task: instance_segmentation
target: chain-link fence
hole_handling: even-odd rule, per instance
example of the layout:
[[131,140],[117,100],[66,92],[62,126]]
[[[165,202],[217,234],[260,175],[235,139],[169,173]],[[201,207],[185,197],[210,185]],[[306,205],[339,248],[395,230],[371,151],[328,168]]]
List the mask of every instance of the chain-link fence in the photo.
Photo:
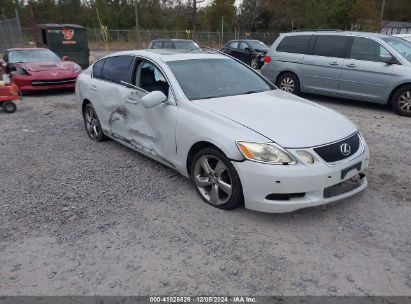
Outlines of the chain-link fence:
[[[146,48],[150,42],[155,39],[192,39],[193,34],[189,31],[175,31],[153,30],[107,30],[108,46],[109,50],[122,50]],[[278,36],[278,32],[242,32],[238,31],[232,32],[207,32],[201,31],[196,33],[194,40],[202,47],[206,46],[216,48],[222,47],[227,41],[235,39],[252,39],[259,40],[270,46]],[[91,29],[87,29],[89,46],[90,50],[105,50],[104,33],[99,29]],[[20,41],[22,40],[24,45],[29,46],[33,46],[35,41],[34,37],[35,29],[24,27],[19,37]]]
[[[107,30],[108,44],[110,50],[117,50],[143,48],[147,47],[151,40],[158,39],[192,39],[192,33],[189,31],[177,31],[143,30]],[[256,32],[252,33],[240,32],[197,32],[194,39],[200,46],[205,46],[218,48],[225,44],[228,41],[234,39],[254,39],[262,41],[269,45],[278,37],[278,33],[274,32]],[[96,50],[103,49],[105,48],[102,30],[97,29],[88,29],[89,49]]]
[[16,18],[10,19],[0,20],[0,53],[3,53],[6,49],[14,47],[18,47],[23,45],[22,33],[19,20],[16,15]]

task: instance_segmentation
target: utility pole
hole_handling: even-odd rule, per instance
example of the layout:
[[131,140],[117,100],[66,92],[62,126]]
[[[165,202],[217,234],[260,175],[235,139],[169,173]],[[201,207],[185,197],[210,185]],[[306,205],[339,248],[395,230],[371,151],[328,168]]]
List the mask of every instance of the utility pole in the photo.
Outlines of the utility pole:
[[380,17],[381,21],[381,31],[383,28],[384,12],[385,10],[386,0],[382,0],[381,13]]
[[138,5],[137,0],[134,0],[135,12],[136,35],[137,43],[137,47],[140,47],[140,34],[139,30],[138,15]]

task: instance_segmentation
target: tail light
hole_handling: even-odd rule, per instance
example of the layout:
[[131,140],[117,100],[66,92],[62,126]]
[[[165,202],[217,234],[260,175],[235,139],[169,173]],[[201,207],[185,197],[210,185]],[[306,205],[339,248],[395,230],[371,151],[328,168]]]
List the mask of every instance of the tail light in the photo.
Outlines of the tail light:
[[271,57],[267,55],[267,56],[264,57],[264,63],[269,64],[267,63],[271,62],[272,58]]

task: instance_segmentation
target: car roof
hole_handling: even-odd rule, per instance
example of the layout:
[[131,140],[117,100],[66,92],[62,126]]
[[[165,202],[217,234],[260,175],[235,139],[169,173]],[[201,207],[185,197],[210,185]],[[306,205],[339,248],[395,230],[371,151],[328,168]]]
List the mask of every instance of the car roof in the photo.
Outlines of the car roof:
[[11,49],[7,49],[7,51],[16,51],[31,50],[50,50],[46,48],[9,48]]
[[378,38],[382,38],[391,37],[389,36],[384,34],[371,32],[367,32],[349,31],[329,30],[325,30],[321,31],[321,30],[316,31],[311,30],[307,31],[296,31],[284,33],[281,33],[281,35],[286,35],[284,36],[311,34],[326,35],[326,34],[330,35],[331,34],[335,35],[348,36],[364,36]]
[[162,49],[147,49],[143,50],[134,50],[117,52],[109,55],[103,58],[115,56],[124,55],[143,56],[153,60],[159,59],[164,62],[173,61],[187,60],[194,59],[203,59],[207,58],[212,59],[228,59],[229,57],[223,54],[216,52],[217,53],[198,52],[200,51],[194,52],[190,52],[186,50]]
[[397,34],[393,35],[394,37],[405,38],[411,37],[411,33],[409,34]]
[[178,42],[184,42],[188,41],[191,42],[194,40],[186,39],[155,39],[151,41],[154,42],[167,41]]

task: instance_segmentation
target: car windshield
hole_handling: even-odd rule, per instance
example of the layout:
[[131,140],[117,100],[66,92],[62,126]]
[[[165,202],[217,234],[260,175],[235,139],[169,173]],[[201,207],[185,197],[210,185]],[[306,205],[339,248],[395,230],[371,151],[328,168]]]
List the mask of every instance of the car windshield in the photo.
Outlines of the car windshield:
[[17,51],[12,51],[9,53],[8,60],[9,63],[28,62],[58,62],[62,60],[55,54],[52,51],[48,50],[19,50]]
[[267,45],[260,41],[248,41],[248,43],[253,49],[262,50],[267,50],[270,48]]
[[197,59],[173,61],[166,62],[174,74],[182,89],[189,100],[194,100],[246,94],[254,93],[271,90],[275,88],[256,73],[245,66],[229,58],[209,58],[205,59]]
[[176,49],[183,49],[187,50],[198,49],[199,47],[200,46],[196,43],[192,41],[175,41],[174,44]]
[[405,58],[410,62],[411,62],[411,43],[405,40],[398,38],[394,37],[391,37],[387,38],[381,38],[398,52]]

